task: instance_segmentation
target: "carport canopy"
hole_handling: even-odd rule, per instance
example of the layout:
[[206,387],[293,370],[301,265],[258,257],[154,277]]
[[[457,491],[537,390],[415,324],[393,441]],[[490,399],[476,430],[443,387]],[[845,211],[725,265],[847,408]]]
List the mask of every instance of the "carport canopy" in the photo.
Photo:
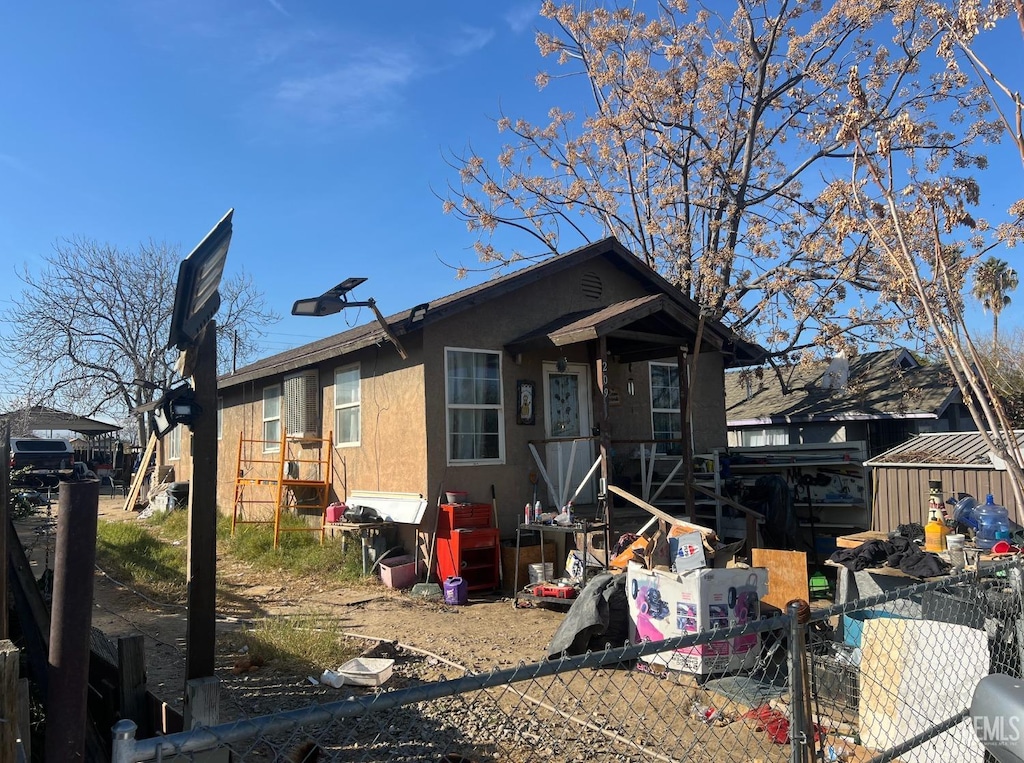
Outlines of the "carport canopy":
[[90,437],[122,430],[121,426],[43,406],[34,406],[0,414],[0,422],[9,423],[12,434],[39,430],[68,430]]

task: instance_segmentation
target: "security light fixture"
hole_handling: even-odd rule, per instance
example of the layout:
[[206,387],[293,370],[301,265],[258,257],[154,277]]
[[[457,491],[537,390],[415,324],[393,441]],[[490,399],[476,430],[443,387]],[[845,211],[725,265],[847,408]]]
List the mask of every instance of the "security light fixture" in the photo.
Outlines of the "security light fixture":
[[179,424],[191,425],[202,412],[201,407],[195,402],[195,392],[188,382],[184,382],[178,386],[166,391],[161,397],[151,402],[137,407],[136,411],[150,413],[154,430],[160,440]]
[[222,277],[232,233],[232,208],[225,215],[179,266],[168,348],[173,347],[183,350],[194,345],[203,328],[216,313],[220,305],[218,287]]
[[[365,282],[367,278],[349,278],[317,297],[298,300],[293,303],[292,314],[319,317],[337,313],[347,307],[369,307],[373,312],[385,335],[394,345],[403,359],[407,359],[407,354],[376,305],[375,301],[371,298],[364,301],[348,301],[348,292]],[[414,309],[413,313],[422,308],[425,314],[426,306],[422,305]]]
[[299,300],[293,304],[292,314],[319,317],[336,313],[347,307],[371,306],[372,300],[365,302],[349,302],[347,296],[350,291],[365,282],[366,278],[353,277],[347,279],[318,297]]

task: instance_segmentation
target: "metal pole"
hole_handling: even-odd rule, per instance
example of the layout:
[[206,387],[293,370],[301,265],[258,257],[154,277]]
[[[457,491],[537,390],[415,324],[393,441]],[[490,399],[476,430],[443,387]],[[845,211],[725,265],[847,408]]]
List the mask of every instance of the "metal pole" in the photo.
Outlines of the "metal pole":
[[112,727],[113,745],[111,763],[133,763],[135,756],[136,740],[135,736],[137,728],[136,724],[128,719],[121,719]]
[[45,740],[45,760],[49,763],[84,760],[90,643],[98,506],[99,482],[94,479],[78,482],[61,482],[59,496],[48,671],[47,722]]
[[805,763],[810,756],[811,748],[808,733],[810,729],[810,720],[806,711],[806,703],[809,698],[805,696],[806,678],[806,646],[805,631],[806,625],[803,621],[802,611],[807,602],[792,601],[787,604],[787,614],[789,618],[789,679],[790,701],[790,763]]

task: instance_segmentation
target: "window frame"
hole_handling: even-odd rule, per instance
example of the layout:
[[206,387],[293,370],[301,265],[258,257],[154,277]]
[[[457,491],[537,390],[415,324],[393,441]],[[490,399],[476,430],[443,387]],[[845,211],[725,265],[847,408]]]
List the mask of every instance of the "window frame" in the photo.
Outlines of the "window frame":
[[[678,363],[662,361],[648,361],[648,385],[650,396],[650,418],[652,439],[682,439],[684,435],[680,410],[678,405],[674,408],[655,408],[655,375],[654,371],[655,367],[661,367],[676,371],[676,398],[681,401],[680,374],[685,373],[685,368],[679,368]],[[671,434],[678,432],[678,437],[660,437],[655,422],[655,416],[671,415],[673,423]],[[680,450],[675,455],[681,454],[681,446],[665,445],[663,454],[673,454],[672,450]]]
[[[280,443],[284,397],[282,383],[262,387],[262,427],[263,453],[273,453],[280,452]],[[266,406],[267,408],[268,393],[273,390],[278,401],[278,408],[276,416],[267,416]],[[267,424],[273,421],[277,421],[277,437],[272,440],[267,437]]]
[[[473,348],[446,346],[444,350],[445,420],[446,464],[451,466],[504,465],[506,457],[504,396],[502,351],[480,348]],[[454,353],[492,356],[497,358],[497,383],[498,402],[493,404],[452,403],[450,367],[450,358]],[[498,456],[491,458],[455,459],[452,454],[452,413],[457,410],[474,410],[495,411],[497,415],[497,432]]]
[[[361,425],[362,421],[361,408],[361,383],[362,379],[360,362],[336,368],[334,372],[334,390],[333,394],[334,406],[333,426],[334,430],[334,445],[338,447],[359,447],[361,443]],[[356,395],[357,399],[353,402],[338,404],[338,378],[340,374],[355,372],[356,378]],[[357,418],[355,430],[356,439],[349,441],[342,441],[340,437],[341,431],[338,420],[339,412],[355,409]]]
[[166,457],[167,461],[181,461],[182,439],[182,431],[183,425],[179,424],[172,428],[167,434],[165,438],[166,448]]

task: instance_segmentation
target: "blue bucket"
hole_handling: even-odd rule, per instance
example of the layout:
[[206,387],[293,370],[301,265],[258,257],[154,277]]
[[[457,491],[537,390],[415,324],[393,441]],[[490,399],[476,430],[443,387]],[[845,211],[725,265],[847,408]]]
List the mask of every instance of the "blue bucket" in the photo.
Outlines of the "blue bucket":
[[450,605],[466,605],[468,598],[468,586],[465,580],[461,577],[448,577],[443,583],[444,601]]

